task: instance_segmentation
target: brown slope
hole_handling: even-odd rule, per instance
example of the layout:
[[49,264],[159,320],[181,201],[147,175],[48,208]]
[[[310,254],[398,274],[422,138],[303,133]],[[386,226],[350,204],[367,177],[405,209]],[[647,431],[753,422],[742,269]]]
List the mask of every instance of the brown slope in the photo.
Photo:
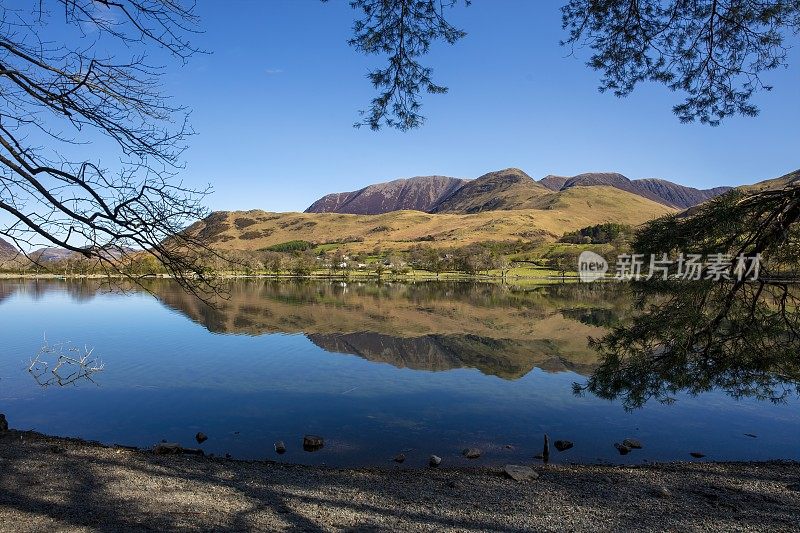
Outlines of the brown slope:
[[788,186],[795,186],[800,185],[800,169],[779,177],[762,181],[752,185],[740,186],[735,189],[740,190],[747,192],[757,192],[761,191],[781,189]]
[[313,213],[380,214],[393,211],[407,210],[428,211],[442,198],[463,185],[466,180],[443,176],[422,176],[406,179],[400,179],[384,183],[374,184],[353,192],[328,194],[315,202],[304,212]]
[[485,211],[526,209],[534,207],[539,201],[543,197],[553,194],[551,190],[535,181],[531,177],[521,170],[516,168],[509,168],[503,170],[489,173],[466,183],[461,187],[439,201],[429,212],[436,213],[476,213]]

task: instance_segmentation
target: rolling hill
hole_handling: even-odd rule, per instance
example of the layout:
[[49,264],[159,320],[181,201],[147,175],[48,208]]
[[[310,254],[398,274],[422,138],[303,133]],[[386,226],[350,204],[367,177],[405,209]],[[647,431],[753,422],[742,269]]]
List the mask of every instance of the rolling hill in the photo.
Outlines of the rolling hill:
[[417,211],[397,211],[376,215],[361,215],[330,213],[271,213],[260,211],[216,212],[186,230],[190,233],[207,239],[217,248],[223,250],[256,250],[294,240],[303,240],[315,243],[349,243],[352,250],[372,250],[376,247],[387,249],[407,249],[417,242],[426,242],[437,247],[447,247],[485,241],[511,241],[543,238],[554,239],[565,232],[604,222],[613,222],[636,225],[665,214],[674,213],[675,209],[631,193],[610,187],[574,187],[559,193],[544,190],[543,195],[530,198],[531,208],[506,211],[481,211],[469,214],[445,213],[430,214]]

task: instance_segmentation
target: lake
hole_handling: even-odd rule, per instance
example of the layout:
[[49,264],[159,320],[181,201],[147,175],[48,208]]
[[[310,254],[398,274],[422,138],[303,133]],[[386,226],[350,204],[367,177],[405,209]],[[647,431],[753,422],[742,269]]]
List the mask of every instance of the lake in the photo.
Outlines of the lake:
[[[404,451],[408,467],[426,466],[430,453],[442,456],[445,466],[530,462],[541,451],[543,435],[575,442],[566,452],[551,451],[551,462],[626,462],[690,460],[689,452],[702,452],[708,460],[800,459],[800,403],[795,393],[781,403],[732,396],[728,391],[714,390],[694,396],[679,392],[670,405],[652,401],[637,409],[625,410],[621,401],[574,394],[573,383],[583,384],[600,363],[586,342],[632,314],[631,298],[621,285],[545,285],[521,288],[480,283],[373,283],[250,279],[229,282],[225,297],[209,307],[167,280],[149,280],[147,289],[111,290],[95,280],[0,280],[0,408],[13,428],[147,448],[163,440],[195,447],[194,435],[201,431],[210,437],[201,447],[208,453],[243,458],[338,466],[392,466],[392,456]],[[101,371],[77,371],[75,365],[63,365],[53,374],[54,354],[43,354],[32,372],[28,367],[46,341],[50,345],[70,341],[75,356],[88,347]],[[612,445],[628,437],[640,440],[645,447],[622,457]],[[302,451],[303,434],[323,435],[326,446],[317,452]],[[481,448],[482,458],[470,461],[460,455],[467,446]],[[288,453],[278,456],[272,448],[277,440],[286,442]]]

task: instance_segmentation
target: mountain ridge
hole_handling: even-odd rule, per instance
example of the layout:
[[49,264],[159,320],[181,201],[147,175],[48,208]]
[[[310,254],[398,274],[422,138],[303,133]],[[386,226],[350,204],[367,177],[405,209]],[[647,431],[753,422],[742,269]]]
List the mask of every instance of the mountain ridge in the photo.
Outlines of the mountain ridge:
[[547,192],[556,193],[573,187],[608,186],[623,190],[673,208],[685,209],[696,205],[728,191],[732,187],[719,187],[708,189],[698,189],[657,178],[648,178],[632,180],[617,172],[591,172],[570,176],[548,175],[537,181],[520,169],[514,167],[487,173],[477,178],[468,180],[443,176],[422,176],[372,184],[356,191],[328,194],[313,203],[303,212],[310,213],[378,214],[401,210],[414,210],[432,213],[474,213],[483,211],[540,208]]

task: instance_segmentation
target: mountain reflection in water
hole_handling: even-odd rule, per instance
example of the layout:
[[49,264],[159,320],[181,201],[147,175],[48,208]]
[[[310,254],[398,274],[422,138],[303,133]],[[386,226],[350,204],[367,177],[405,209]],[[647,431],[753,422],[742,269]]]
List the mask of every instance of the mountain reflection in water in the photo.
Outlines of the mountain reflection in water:
[[325,351],[350,354],[402,368],[436,371],[467,367],[506,379],[521,378],[535,367],[554,372],[568,370],[587,375],[597,365],[596,355],[587,347],[588,336],[601,336],[605,331],[595,318],[600,315],[611,321],[628,312],[630,302],[621,288],[584,285],[552,285],[523,290],[492,284],[444,283],[361,283],[258,280],[232,283],[225,298],[217,300],[210,306],[161,282],[146,285],[162,302],[216,333],[259,335],[266,333],[302,333]]

